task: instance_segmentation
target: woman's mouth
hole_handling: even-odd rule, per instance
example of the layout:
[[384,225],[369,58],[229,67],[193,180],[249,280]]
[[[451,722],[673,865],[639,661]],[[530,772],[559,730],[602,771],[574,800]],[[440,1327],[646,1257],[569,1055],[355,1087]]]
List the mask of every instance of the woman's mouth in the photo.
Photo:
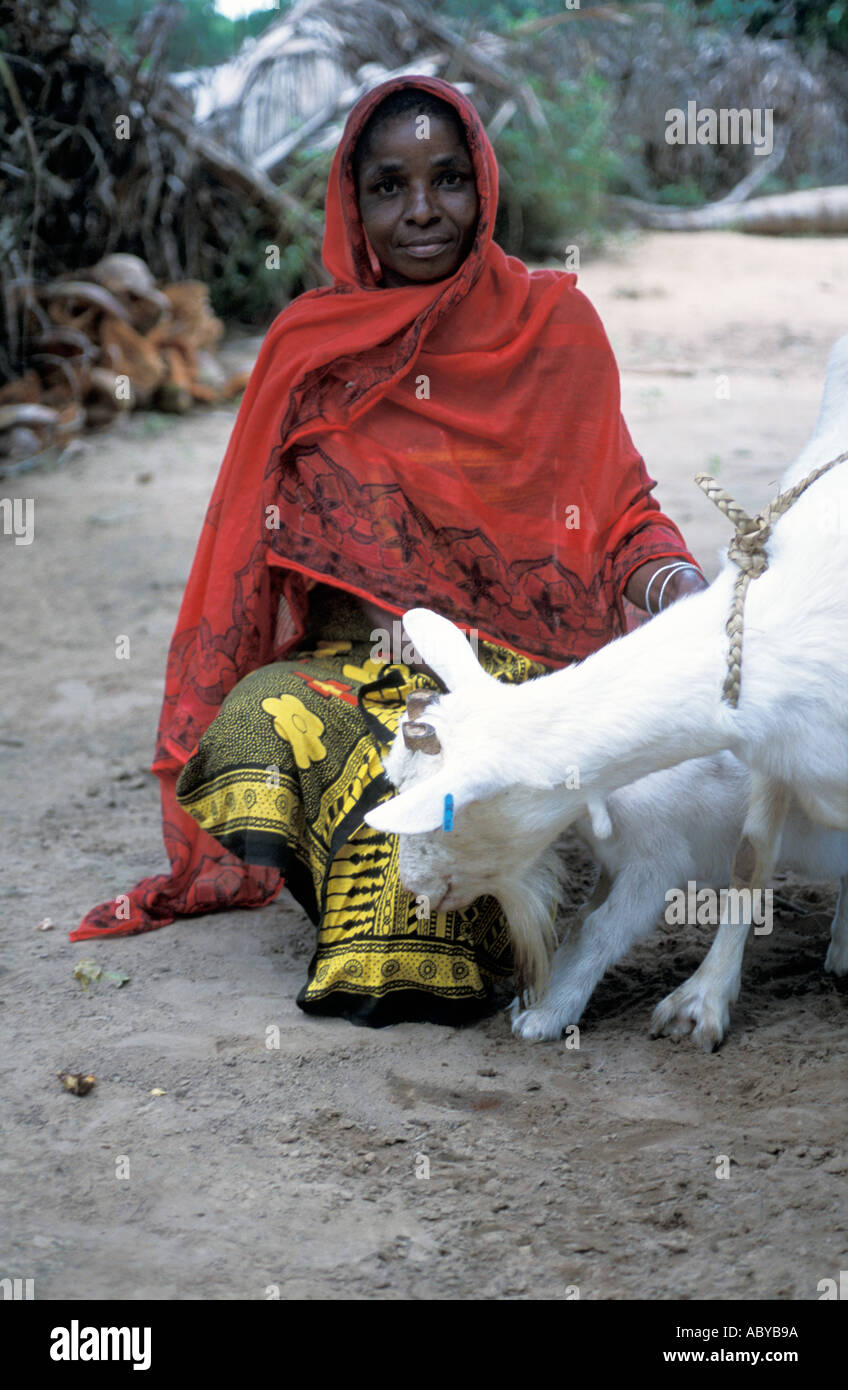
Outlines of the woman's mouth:
[[442,239],[405,244],[401,248],[404,253],[418,259],[434,258],[440,255],[451,246],[452,242]]

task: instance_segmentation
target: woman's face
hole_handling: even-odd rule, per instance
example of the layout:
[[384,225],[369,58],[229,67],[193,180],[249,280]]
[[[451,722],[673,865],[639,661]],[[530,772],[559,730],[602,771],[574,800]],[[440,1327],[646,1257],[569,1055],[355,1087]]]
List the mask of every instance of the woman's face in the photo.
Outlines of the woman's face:
[[417,137],[422,118],[412,113],[388,119],[375,128],[359,174],[358,189],[360,211],[366,234],[382,266],[385,287],[435,282],[452,275],[463,261],[473,241],[478,212],[478,198],[472,164],[463,138],[449,119],[430,116],[427,138]]

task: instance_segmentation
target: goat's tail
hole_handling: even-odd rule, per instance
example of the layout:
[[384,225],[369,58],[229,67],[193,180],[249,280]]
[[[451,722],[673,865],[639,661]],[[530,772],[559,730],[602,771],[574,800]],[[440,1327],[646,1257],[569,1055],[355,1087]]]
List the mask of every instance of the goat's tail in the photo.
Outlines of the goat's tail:
[[561,863],[556,852],[551,847],[533,867],[533,877],[500,894],[501,905],[508,920],[516,974],[517,993],[524,1003],[539,1001],[544,995],[549,984],[551,959],[557,943],[555,925],[560,898]]

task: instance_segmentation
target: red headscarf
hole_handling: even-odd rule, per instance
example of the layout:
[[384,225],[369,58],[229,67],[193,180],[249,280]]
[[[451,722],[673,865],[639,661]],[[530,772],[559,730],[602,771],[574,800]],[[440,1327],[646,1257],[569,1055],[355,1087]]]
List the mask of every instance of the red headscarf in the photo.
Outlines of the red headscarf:
[[[175,803],[175,780],[228,693],[245,674],[292,651],[306,629],[308,576],[336,585],[398,613],[423,605],[554,666],[583,657],[623,630],[621,594],[629,574],[654,556],[690,557],[680,534],[648,494],[653,485],[621,419],[617,367],[600,321],[571,274],[550,270],[531,272],[492,241],[498,182],[496,157],[476,110],[454,87],[436,78],[409,76],[382,83],[352,108],[329,175],[323,258],[334,285],[303,294],[278,316],[265,338],[244,396],[208,510],[171,645],[155,762],[162,785],[164,835],[173,873],[142,881],[131,893],[93,909],[70,939],[145,931],[185,915],[270,902],[283,883],[276,870],[250,867],[226,852]],[[389,93],[403,87],[423,89],[450,103],[462,121],[477,183],[479,216],[472,248],[456,272],[441,282],[386,289],[361,223],[352,154],[369,114]]]

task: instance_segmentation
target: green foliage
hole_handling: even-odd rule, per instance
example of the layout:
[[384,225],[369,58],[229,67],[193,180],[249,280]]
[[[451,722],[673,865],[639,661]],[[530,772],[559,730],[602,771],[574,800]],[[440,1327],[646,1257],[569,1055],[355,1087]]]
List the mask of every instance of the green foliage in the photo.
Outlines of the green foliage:
[[785,39],[795,38],[804,43],[822,42],[835,51],[848,54],[848,0],[695,0],[699,19],[726,29],[772,38]]
[[523,107],[494,141],[501,174],[500,206],[495,237],[508,252],[527,258],[543,258],[579,237],[583,243],[597,239],[601,224],[602,196],[618,165],[610,146],[608,107],[602,82],[590,75],[578,87],[560,83],[553,94],[545,95],[533,81],[551,134],[549,138],[532,124]]
[[620,11],[632,4],[637,5],[649,4],[651,0],[588,0],[542,0],[537,4],[528,3],[528,0],[436,0],[435,8],[443,14],[446,21],[456,28],[472,27],[483,27],[491,31],[504,33],[517,26],[530,23],[535,20],[560,17],[565,9],[574,9],[577,13],[582,5],[586,10],[591,6],[610,4]]
[[305,249],[295,240],[280,246],[280,269],[269,268],[267,246],[279,244],[270,240],[265,220],[254,207],[246,207],[241,235],[228,246],[223,261],[209,287],[213,311],[225,320],[236,320],[245,324],[267,324],[297,290],[305,261]]
[[[249,325],[265,325],[294,297],[317,283],[314,268],[315,249],[304,229],[294,218],[285,218],[281,228],[270,230],[266,217],[251,207],[245,207],[242,233],[227,248],[210,284],[210,297],[213,309],[220,317]],[[325,193],[333,151],[301,150],[288,161],[286,190],[310,207],[319,208]],[[275,265],[274,247],[279,247],[279,266]],[[315,213],[320,228],[320,212]]]
[[781,0],[696,0],[699,16],[703,21],[727,29],[734,29],[740,32],[757,33],[767,25],[774,37],[786,37],[793,31],[793,5],[788,5]]
[[458,28],[460,21],[477,26],[482,26],[490,30],[502,31],[514,24],[534,19],[544,15],[560,13],[563,7],[557,0],[538,6],[531,5],[525,0],[442,0],[441,7],[446,21]]
[[[214,65],[232,58],[247,38],[256,36],[290,7],[287,0],[282,0],[279,7],[269,7],[239,20],[232,20],[216,12],[213,0],[182,0],[183,18],[169,36],[163,62],[165,69],[171,71]],[[133,41],[141,21],[151,10],[150,0],[89,0],[88,7],[93,19],[108,31],[114,42],[126,53],[133,53]]]
[[695,207],[703,205],[705,201],[703,191],[694,179],[688,178],[679,183],[666,185],[656,192],[656,201],[662,204],[681,207]]
[[207,0],[182,0],[188,12],[182,24],[176,28],[170,39],[168,54],[168,68],[174,70],[211,65],[231,59],[239,50],[246,39],[257,36],[289,8],[287,0],[282,0],[279,7],[268,7],[239,20],[230,20],[214,11],[214,6]]
[[844,55],[848,55],[848,0],[825,1],[817,0],[799,0],[795,7],[797,31],[804,40],[822,40],[832,49]]

